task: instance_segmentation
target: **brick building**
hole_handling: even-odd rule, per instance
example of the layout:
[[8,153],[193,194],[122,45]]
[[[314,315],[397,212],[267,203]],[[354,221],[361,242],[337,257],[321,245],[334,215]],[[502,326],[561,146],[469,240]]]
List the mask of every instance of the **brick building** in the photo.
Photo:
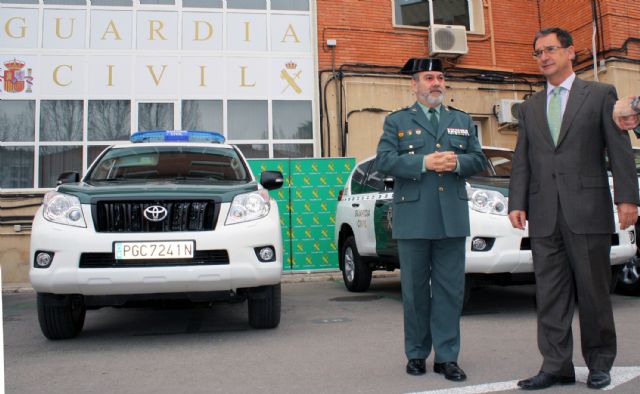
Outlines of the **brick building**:
[[[478,127],[483,144],[513,147],[518,127],[507,114],[498,121],[498,115],[507,110],[506,105],[512,105],[543,86],[531,54],[533,35],[542,28],[558,26],[571,32],[574,38],[577,55],[575,67],[580,78],[615,84],[620,96],[640,92],[640,2],[632,0],[523,0],[518,2],[494,0],[379,0],[361,1],[339,0],[317,0],[318,53],[323,155],[355,156],[360,159],[373,154],[385,115],[391,110],[410,104],[415,100],[409,88],[409,78],[394,75],[408,57],[430,56],[430,25],[460,24],[466,26],[466,36],[456,36],[457,41],[467,41],[468,53],[455,57],[444,57],[448,68],[448,90],[446,101],[451,105],[471,113]],[[343,94],[336,97],[336,85]],[[593,68],[594,52],[597,66],[597,71]],[[434,56],[450,56],[445,51]]]

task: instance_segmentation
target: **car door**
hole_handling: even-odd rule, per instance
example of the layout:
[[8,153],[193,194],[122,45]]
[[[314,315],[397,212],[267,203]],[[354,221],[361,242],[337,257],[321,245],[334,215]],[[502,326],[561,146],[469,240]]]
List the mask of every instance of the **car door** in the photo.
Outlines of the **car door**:
[[391,188],[386,185],[384,181],[386,176],[378,171],[374,162],[370,168],[365,179],[364,186],[367,190],[371,190],[375,197],[373,217],[376,252],[379,256],[384,256],[397,257],[397,247],[396,242],[392,237],[392,216],[393,212],[392,205],[393,192]]

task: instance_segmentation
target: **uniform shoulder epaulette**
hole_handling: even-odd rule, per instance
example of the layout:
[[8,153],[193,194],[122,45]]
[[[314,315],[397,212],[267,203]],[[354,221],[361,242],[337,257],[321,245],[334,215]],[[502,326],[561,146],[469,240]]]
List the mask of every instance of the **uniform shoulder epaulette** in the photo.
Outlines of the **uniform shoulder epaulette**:
[[445,107],[449,110],[451,110],[461,112],[465,114],[469,114],[467,112],[452,106],[448,105]]
[[402,107],[397,109],[390,112],[389,115],[394,114],[394,113],[410,109],[412,106],[410,105],[408,106]]

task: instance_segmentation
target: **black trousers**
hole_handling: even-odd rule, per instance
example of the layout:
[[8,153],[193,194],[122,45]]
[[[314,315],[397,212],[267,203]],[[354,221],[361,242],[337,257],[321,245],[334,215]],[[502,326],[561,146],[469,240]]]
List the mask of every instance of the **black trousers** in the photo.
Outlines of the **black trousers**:
[[616,355],[616,334],[610,297],[611,271],[610,260],[611,234],[575,234],[569,229],[559,205],[556,227],[552,236],[531,239],[535,275],[538,324],[538,345],[543,358],[542,371],[563,376],[574,376],[574,368],[572,360],[573,350],[572,321],[576,301],[578,305],[580,325],[582,353],[588,368],[610,371]]

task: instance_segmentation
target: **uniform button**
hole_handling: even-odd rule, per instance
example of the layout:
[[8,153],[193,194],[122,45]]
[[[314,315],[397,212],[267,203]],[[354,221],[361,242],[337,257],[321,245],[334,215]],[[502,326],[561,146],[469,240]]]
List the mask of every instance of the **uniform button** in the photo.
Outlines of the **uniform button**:
[[409,151],[408,154],[413,155],[414,153],[414,151]]
[[460,146],[458,147],[463,148],[463,145],[461,144],[458,145]]
[[441,177],[444,175],[441,173],[439,173],[438,176]]
[[404,195],[402,198],[401,196],[401,200],[404,201],[405,199]]
[[413,149],[413,145],[409,145],[409,149]]
[[441,146],[441,144],[437,143],[436,146],[436,148],[440,148]]
[[441,186],[437,189],[441,192],[445,191],[444,190],[444,187]]

